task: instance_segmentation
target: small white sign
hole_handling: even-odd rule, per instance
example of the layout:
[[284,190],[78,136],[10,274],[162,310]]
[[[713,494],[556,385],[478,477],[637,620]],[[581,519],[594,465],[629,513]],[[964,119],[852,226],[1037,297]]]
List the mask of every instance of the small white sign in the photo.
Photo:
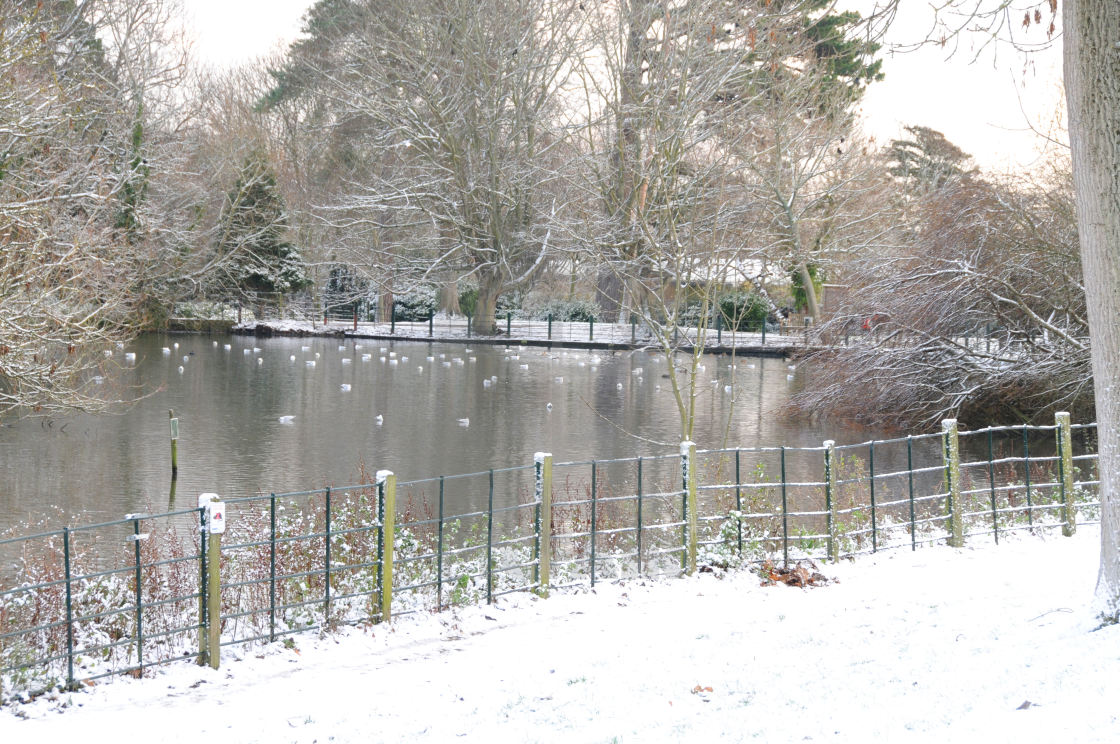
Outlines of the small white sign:
[[171,439],[176,441],[179,437],[179,422],[178,418],[170,418]]
[[211,534],[221,534],[225,532],[226,520],[226,506],[224,502],[218,501],[211,501],[206,504],[208,532]]

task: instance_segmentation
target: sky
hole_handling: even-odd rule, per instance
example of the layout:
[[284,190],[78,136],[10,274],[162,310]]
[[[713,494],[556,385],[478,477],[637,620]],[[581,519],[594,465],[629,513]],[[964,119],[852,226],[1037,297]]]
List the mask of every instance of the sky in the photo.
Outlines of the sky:
[[[1031,128],[1049,133],[1063,104],[1060,83],[1060,43],[1046,51],[1027,56],[1007,48],[972,59],[970,39],[964,39],[954,57],[938,47],[927,47],[911,53],[889,53],[889,44],[911,42],[922,37],[929,21],[928,4],[909,1],[903,4],[884,51],[886,79],[871,86],[861,105],[865,131],[879,146],[903,135],[902,126],[919,125],[936,128],[973,157],[976,163],[986,170],[1023,170],[1039,166],[1061,148],[1045,148],[1045,141]],[[233,66],[280,49],[299,36],[304,12],[313,3],[308,0],[188,0],[197,58],[217,67]],[[868,0],[852,0],[857,7]]]
[[817,567],[828,582],[807,588],[764,584],[751,571],[701,573],[689,578],[598,583],[594,591],[554,591],[547,600],[522,592],[499,597],[495,604],[395,617],[393,623],[289,636],[290,644],[224,647],[218,671],[183,661],[147,670],[144,679],[112,678],[74,692],[46,694],[31,703],[0,706],[0,741],[114,744],[139,737],[167,744],[375,744],[379,742],[795,742],[1011,743],[1059,741],[1070,744],[1120,741],[1119,625],[1100,628],[1091,609],[1100,542],[1100,528],[1082,525],[1071,539],[1054,529],[1045,537],[1003,532],[999,543],[974,535],[965,549],[936,546],[890,551]]

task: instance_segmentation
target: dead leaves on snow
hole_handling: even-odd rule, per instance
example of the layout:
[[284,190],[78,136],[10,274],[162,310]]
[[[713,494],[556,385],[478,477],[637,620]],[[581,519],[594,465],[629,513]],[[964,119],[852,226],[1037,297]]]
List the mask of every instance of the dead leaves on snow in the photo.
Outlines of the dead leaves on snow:
[[832,581],[818,571],[817,566],[811,561],[798,561],[795,566],[775,567],[771,561],[766,561],[755,570],[760,577],[762,586],[772,586],[779,583],[797,587],[819,586],[827,584]]

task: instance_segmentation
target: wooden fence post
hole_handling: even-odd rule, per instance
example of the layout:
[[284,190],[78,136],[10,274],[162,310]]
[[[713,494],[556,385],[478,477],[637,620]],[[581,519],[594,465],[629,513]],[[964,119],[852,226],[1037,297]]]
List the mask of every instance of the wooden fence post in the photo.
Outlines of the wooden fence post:
[[697,514],[696,448],[695,443],[687,440],[682,442],[680,446],[683,489],[685,493],[684,504],[685,559],[683,567],[688,575],[692,575],[696,572],[698,545]]
[[549,597],[552,524],[551,522],[552,500],[552,472],[553,458],[551,453],[538,452],[534,454],[535,470],[535,499],[538,503],[536,516],[537,540],[536,549],[538,594],[543,597]]
[[829,559],[834,563],[838,561],[839,555],[838,521],[837,506],[838,496],[835,457],[835,440],[827,440],[823,442],[824,450],[824,472],[827,518],[828,548]]
[[960,455],[958,429],[958,422],[954,419],[947,419],[942,421],[943,435],[943,453],[948,499],[949,522],[948,526],[949,534],[948,544],[953,547],[963,547],[965,542],[962,516],[963,512],[960,477]]
[[200,620],[200,638],[199,663],[208,663],[212,669],[218,669],[220,665],[221,611],[221,586],[220,573],[221,551],[221,535],[225,531],[226,519],[226,508],[217,494],[207,493],[199,495],[199,505],[203,510],[202,528],[207,545],[205,571],[205,591],[200,593],[200,607],[203,611]]
[[379,505],[382,537],[381,566],[381,622],[391,622],[392,584],[395,522],[396,485],[397,481],[395,474],[388,470],[379,470],[375,476],[382,494]]
[[1072,449],[1071,421],[1069,412],[1055,412],[1055,423],[1057,427],[1057,442],[1059,450],[1060,477],[1062,504],[1061,510],[1063,525],[1063,536],[1073,536],[1076,531],[1076,508],[1074,496],[1073,458]]

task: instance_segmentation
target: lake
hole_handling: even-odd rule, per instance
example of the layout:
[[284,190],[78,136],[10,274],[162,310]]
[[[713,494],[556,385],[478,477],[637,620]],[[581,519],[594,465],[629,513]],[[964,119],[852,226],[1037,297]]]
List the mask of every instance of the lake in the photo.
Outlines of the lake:
[[[679,420],[662,356],[655,353],[346,339],[152,334],[115,353],[109,364],[122,366],[118,379],[106,374],[105,393],[140,399],[113,415],[20,420],[0,428],[0,530],[72,525],[193,506],[198,492],[213,491],[227,498],[357,483],[362,470],[391,469],[403,480],[530,464],[535,451],[551,451],[557,461],[619,458],[677,452]],[[789,422],[780,411],[793,383],[787,362],[778,358],[737,358],[706,356],[694,438],[701,448],[728,446],[816,446],[829,437],[843,443],[873,438],[867,429]],[[169,408],[179,419],[177,503],[170,503]],[[125,362],[125,352],[136,353],[135,363]]]

